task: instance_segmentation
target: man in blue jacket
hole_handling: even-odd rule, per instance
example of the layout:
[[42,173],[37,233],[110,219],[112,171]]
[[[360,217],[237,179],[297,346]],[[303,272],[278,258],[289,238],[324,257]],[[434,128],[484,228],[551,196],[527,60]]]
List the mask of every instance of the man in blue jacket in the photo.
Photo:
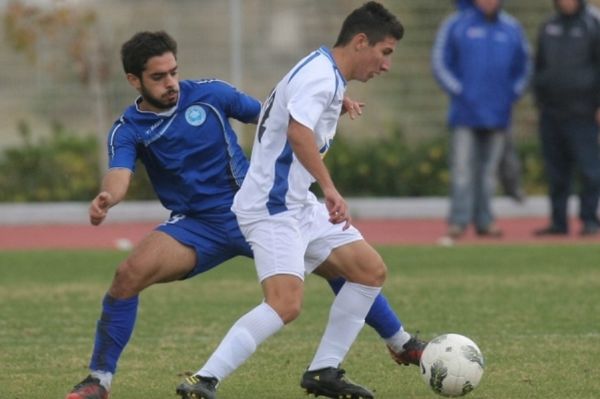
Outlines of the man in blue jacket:
[[448,237],[455,238],[462,236],[469,224],[473,223],[477,233],[482,236],[500,237],[502,233],[495,223],[490,204],[496,189],[496,172],[511,122],[512,106],[524,92],[530,71],[528,44],[520,24],[503,10],[501,0],[473,0],[471,7],[465,0],[456,3],[462,11],[449,16],[438,31],[432,54],[432,68],[437,81],[450,97],[448,122],[452,131],[451,142],[451,203],[448,221]]
[[468,9],[473,7],[473,0],[455,0],[457,9],[461,11]]
[[566,235],[568,231],[567,204],[571,189],[573,170],[577,168],[581,176],[581,184],[579,217],[582,224],[581,235],[597,235],[600,230],[600,223],[597,215],[600,190],[600,148],[598,142],[598,126],[600,122],[600,24],[597,16],[598,10],[587,6],[583,0],[554,0],[557,13],[542,24],[539,31],[535,65],[534,91],[539,112],[540,136],[545,167],[549,183],[551,208],[550,224],[546,227],[536,231],[536,235]]

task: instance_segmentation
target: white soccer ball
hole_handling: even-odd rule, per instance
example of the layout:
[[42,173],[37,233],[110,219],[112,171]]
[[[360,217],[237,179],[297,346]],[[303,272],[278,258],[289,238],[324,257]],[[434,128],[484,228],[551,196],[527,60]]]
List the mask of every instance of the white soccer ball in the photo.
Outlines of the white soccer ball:
[[435,338],[428,343],[421,357],[420,364],[423,379],[430,388],[439,395],[450,397],[456,397],[466,395],[479,385],[484,369],[484,359],[479,347],[470,339],[460,334],[445,334]]

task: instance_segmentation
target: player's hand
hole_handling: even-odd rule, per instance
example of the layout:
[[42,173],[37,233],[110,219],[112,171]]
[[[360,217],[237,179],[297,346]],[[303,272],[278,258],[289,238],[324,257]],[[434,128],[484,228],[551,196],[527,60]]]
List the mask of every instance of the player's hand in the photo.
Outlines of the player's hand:
[[89,215],[91,224],[95,226],[101,224],[105,218],[111,205],[111,201],[112,197],[110,193],[103,191],[96,196],[92,201],[89,208]]
[[351,218],[348,206],[346,202],[342,196],[335,189],[332,189],[324,191],[325,202],[327,209],[329,213],[329,221],[334,224],[345,223],[343,230],[345,230],[351,226]]
[[350,97],[345,96],[342,103],[342,114],[347,113],[351,120],[353,120],[362,115],[362,109],[365,105],[365,103],[352,100]]

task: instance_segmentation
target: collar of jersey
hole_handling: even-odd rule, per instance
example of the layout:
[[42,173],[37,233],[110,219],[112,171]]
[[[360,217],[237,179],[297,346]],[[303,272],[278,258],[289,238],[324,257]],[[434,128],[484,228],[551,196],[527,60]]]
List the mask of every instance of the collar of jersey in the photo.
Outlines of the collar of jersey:
[[347,84],[347,82],[343,75],[339,69],[331,52],[330,49],[325,46],[322,46],[317,50],[329,59],[334,69],[341,79],[345,87]]
[[177,104],[170,109],[162,112],[158,113],[151,111],[144,111],[139,108],[139,104],[142,100],[142,96],[139,96],[135,101],[135,107],[137,112],[156,115],[162,117],[168,117],[172,116],[175,112],[178,106],[181,93],[178,99]]

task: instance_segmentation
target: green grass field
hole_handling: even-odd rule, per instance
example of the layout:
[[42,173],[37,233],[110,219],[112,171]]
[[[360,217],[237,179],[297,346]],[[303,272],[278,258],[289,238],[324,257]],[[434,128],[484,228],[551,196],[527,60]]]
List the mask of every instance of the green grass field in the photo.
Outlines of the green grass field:
[[[474,399],[554,399],[596,399],[600,397],[599,361],[600,357],[600,247],[585,244],[580,246],[481,246],[448,248],[426,247],[380,247],[390,271],[384,291],[410,331],[418,329],[426,340],[444,332],[459,332],[472,338],[480,347],[486,359],[486,369],[481,385],[467,397]],[[63,398],[70,387],[86,375],[100,303],[117,263],[126,255],[121,252],[33,252],[0,252],[0,399]],[[142,294],[135,333],[121,360],[110,399],[175,398],[174,389],[184,373],[200,367],[233,322],[262,299],[251,260],[239,259],[191,280],[152,287]],[[318,343],[332,298],[327,285],[314,276],[307,279],[304,311],[299,319],[262,345],[253,357],[221,385],[218,398],[305,398],[298,382]],[[376,390],[377,399],[430,398],[436,397],[422,381],[417,367],[398,367],[391,361],[380,338],[366,325],[344,363],[351,378]]]

